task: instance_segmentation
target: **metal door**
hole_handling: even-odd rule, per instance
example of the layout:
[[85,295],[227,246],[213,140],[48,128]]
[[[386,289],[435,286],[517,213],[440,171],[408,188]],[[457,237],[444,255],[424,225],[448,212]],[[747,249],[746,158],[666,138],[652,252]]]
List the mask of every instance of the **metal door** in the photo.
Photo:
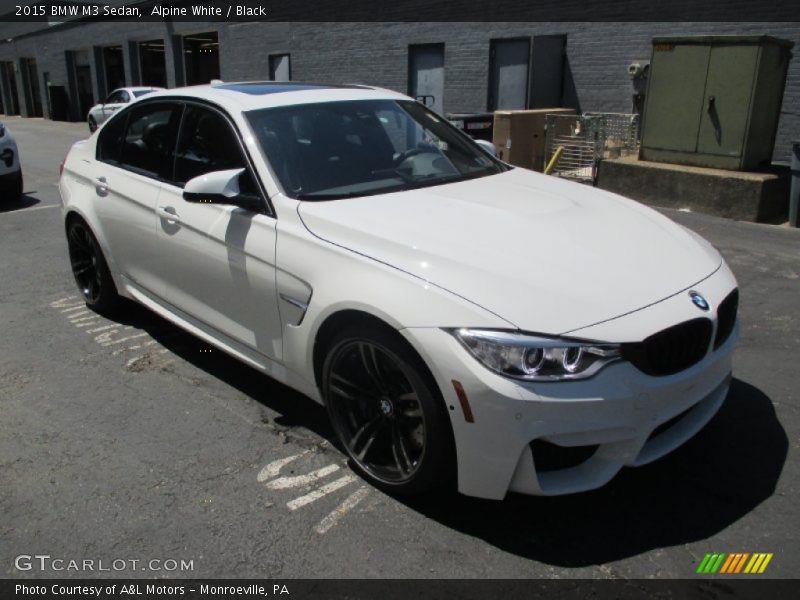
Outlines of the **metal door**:
[[701,115],[704,110],[704,90],[709,58],[709,47],[698,45],[678,45],[666,43],[654,45],[643,125],[642,144],[646,148],[688,152],[696,152]]
[[514,39],[512,40],[495,40],[491,42],[490,59],[490,79],[489,110],[518,109],[523,109],[527,108],[530,49],[530,39]]
[[553,108],[562,106],[564,63],[566,40],[566,35],[546,35],[544,36],[534,36],[533,42],[530,99],[529,108]]
[[290,55],[288,54],[282,54],[280,55],[273,55],[269,57],[270,78],[272,81],[287,82],[291,80]]
[[427,107],[439,114],[443,114],[444,110],[443,96],[444,92],[444,44],[426,44],[424,45],[414,45],[409,47],[409,95],[415,98],[423,98]]
[[738,157],[741,156],[748,119],[752,89],[752,82],[755,71],[759,48],[754,45],[743,46],[723,45],[711,48],[697,147],[699,153]]

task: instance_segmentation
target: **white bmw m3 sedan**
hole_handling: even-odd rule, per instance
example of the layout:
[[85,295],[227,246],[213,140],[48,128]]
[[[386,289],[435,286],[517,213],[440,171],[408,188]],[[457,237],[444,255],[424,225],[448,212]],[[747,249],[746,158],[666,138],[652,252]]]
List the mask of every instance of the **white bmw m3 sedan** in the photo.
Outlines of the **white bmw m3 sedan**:
[[731,378],[731,357],[737,334],[737,283],[720,254],[700,237],[647,207],[614,194],[506,165],[421,104],[395,92],[367,87],[280,83],[225,83],[152,93],[116,113],[90,139],[74,144],[65,161],[59,187],[73,275],[90,308],[111,312],[123,297],[140,303],[212,345],[325,405],[336,433],[354,468],[377,487],[399,494],[423,493],[453,481],[463,494],[500,500],[510,491],[539,495],[557,495],[598,488],[625,466],[643,465],[672,451],[700,430],[723,404]]

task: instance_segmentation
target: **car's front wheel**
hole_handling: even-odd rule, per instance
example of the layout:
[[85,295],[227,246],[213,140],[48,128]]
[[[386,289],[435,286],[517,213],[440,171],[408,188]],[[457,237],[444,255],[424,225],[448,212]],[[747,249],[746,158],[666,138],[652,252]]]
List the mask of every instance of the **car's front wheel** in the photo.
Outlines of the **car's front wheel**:
[[68,224],[67,233],[69,256],[74,277],[87,305],[91,308],[102,313],[108,313],[118,306],[120,300],[112,277],[98,242],[86,223],[79,218],[75,218]]
[[451,482],[453,470],[452,436],[448,416],[435,383],[416,354],[396,333],[378,327],[368,327],[341,333],[331,342],[323,367],[322,391],[335,432],[358,471],[376,486],[388,492],[408,495],[425,493]]

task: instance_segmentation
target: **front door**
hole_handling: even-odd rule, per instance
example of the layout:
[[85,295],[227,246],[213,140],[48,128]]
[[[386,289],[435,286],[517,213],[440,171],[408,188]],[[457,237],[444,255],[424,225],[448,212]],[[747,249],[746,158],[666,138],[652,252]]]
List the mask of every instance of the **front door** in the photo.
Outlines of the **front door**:
[[164,185],[156,208],[159,243],[159,266],[167,285],[167,301],[206,328],[213,329],[267,357],[279,360],[282,354],[280,321],[278,313],[275,278],[276,222],[272,217],[229,205],[190,203],[182,198],[183,187],[188,180],[209,172],[240,168],[246,169],[239,181],[241,192],[251,194],[261,194],[234,127],[221,112],[206,106],[187,104],[176,149],[174,182]]

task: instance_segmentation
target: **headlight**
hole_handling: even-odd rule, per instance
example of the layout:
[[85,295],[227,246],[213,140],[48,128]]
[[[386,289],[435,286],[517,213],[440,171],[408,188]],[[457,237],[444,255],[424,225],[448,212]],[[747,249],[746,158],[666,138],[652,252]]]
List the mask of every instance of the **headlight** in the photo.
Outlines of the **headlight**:
[[489,369],[508,377],[532,381],[551,381],[584,379],[592,376],[606,365],[620,358],[620,346],[612,344],[595,344],[574,340],[539,337],[512,332],[471,329],[449,330],[474,357]]

